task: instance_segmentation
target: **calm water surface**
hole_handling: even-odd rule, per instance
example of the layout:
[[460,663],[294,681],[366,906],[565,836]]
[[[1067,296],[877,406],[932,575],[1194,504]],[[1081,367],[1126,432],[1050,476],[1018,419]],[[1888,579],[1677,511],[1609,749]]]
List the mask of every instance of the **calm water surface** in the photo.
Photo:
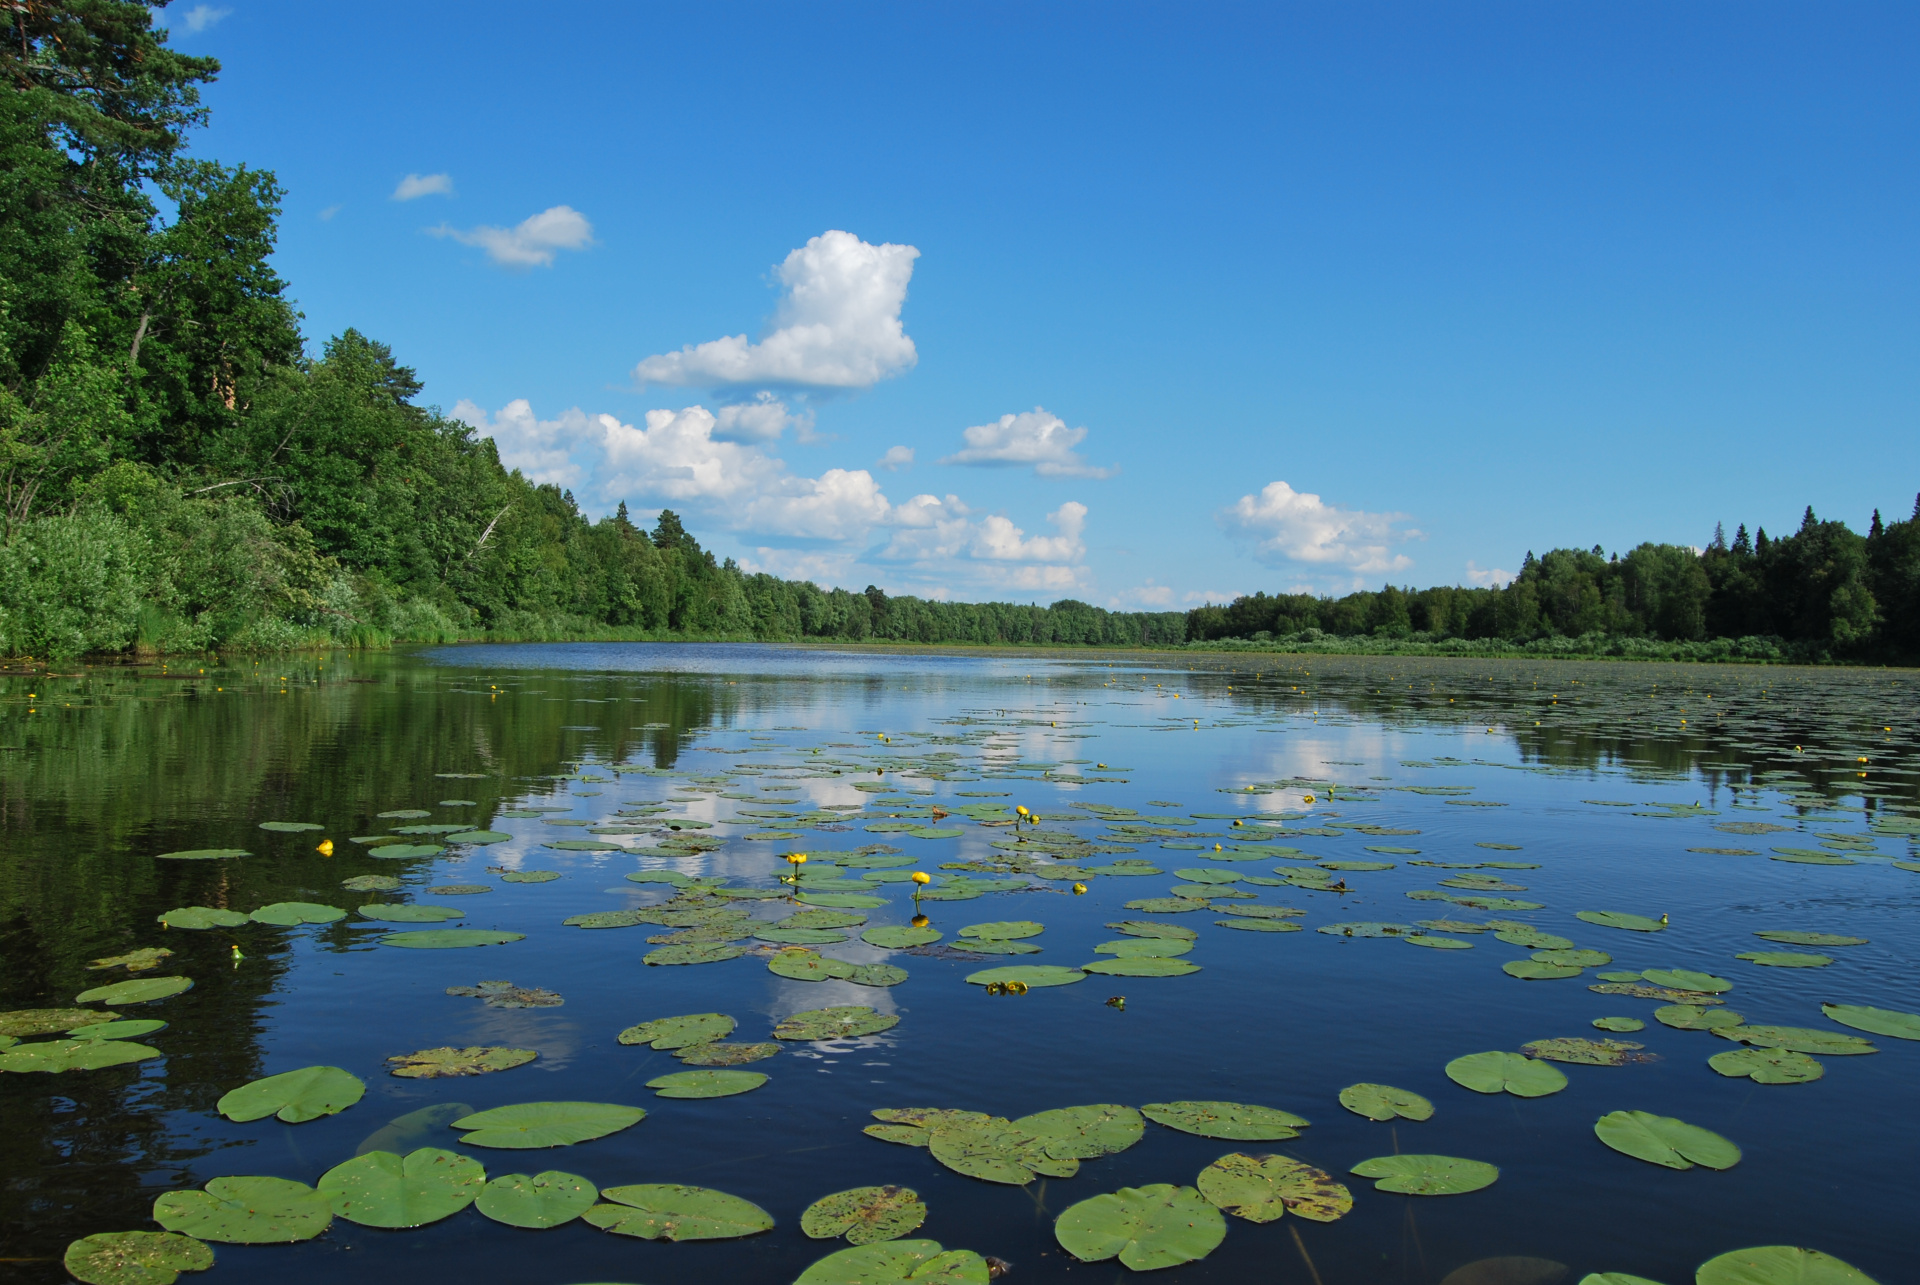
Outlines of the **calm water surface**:
[[[1388,1195],[1353,1177],[1354,1211],[1334,1224],[1234,1220],[1208,1259],[1158,1274],[1166,1282],[1434,1283],[1485,1259],[1521,1256],[1681,1285],[1704,1258],[1739,1246],[1791,1243],[1827,1250],[1886,1283],[1910,1279],[1918,1043],[1874,1036],[1875,1055],[1824,1058],[1819,1082],[1767,1087],[1708,1069],[1730,1041],[1653,1022],[1657,1001],[1590,991],[1596,977],[1522,982],[1500,968],[1530,953],[1480,932],[1454,951],[1312,931],[1335,922],[1518,919],[1614,956],[1613,969],[1696,968],[1734,981],[1728,1002],[1750,1022],[1831,1029],[1822,1000],[1919,1010],[1916,849],[1920,764],[1913,673],[1301,658],[894,654],[738,646],[555,645],[453,648],[389,657],[0,675],[0,1010],[53,1007],[124,973],[88,961],[162,944],[192,991],[117,1012],[166,1020],[155,1059],[101,1071],[0,1075],[0,1280],[56,1281],[65,1244],[89,1233],[149,1228],[153,1198],[228,1174],[314,1180],[364,1146],[460,1146],[443,1122],[373,1134],[423,1107],[573,1100],[640,1104],[650,1115],[628,1131],[553,1152],[467,1151],[495,1174],[563,1168],[604,1187],[661,1181],[717,1188],[764,1206],[778,1226],[750,1240],[678,1244],[620,1238],[579,1222],[541,1233],[495,1224],[472,1209],[417,1231],[380,1231],[337,1220],[319,1239],[289,1246],[223,1246],[205,1280],[615,1282],[787,1282],[837,1245],[801,1234],[797,1215],[814,1198],[860,1184],[910,1185],[932,1211],[919,1235],[1005,1259],[1018,1282],[1124,1280],[1118,1263],[1076,1264],[1052,1240],[1052,1219],[1074,1202],[1125,1186],[1186,1182],[1223,1153],[1279,1151],[1336,1173],[1394,1151],[1466,1156],[1500,1166],[1493,1187],[1445,1199]],[[950,947],[965,924],[1018,918],[1045,923],[1038,955],[978,958],[827,944],[828,956],[905,966],[911,979],[888,989],[776,977],[760,953],[700,966],[648,966],[656,925],[587,932],[566,917],[657,904],[671,889],[622,877],[655,868],[774,888],[787,851],[830,853],[889,843],[923,870],[1000,858],[1014,831],[954,814],[957,839],[894,832],[888,814],[993,802],[1029,806],[1046,832],[1133,850],[1162,876],[1025,880],[1026,890],[921,906]],[[860,1132],[875,1108],[941,1105],[1012,1117],[1059,1106],[1218,1098],[1281,1107],[1312,1122],[1289,1143],[1228,1144],[1151,1125],[1135,1147],[1024,1188],[983,1183]],[[735,1040],[762,1040],[791,1012],[866,1003],[900,1022],[864,1040],[783,1046],[756,1092],[712,1101],[657,1100],[644,1082],[681,1064],[614,1036],[647,1018],[716,1010],[739,1020]],[[403,950],[380,946],[392,923],[167,931],[155,916],[190,905],[246,910],[284,901],[456,904],[462,926],[526,934],[491,949]],[[1568,1089],[1536,1100],[1468,1092],[1443,1074],[1455,1056],[1594,1031],[1605,1015],[1646,1018],[1644,1063],[1566,1067]],[[1086,964],[1117,921],[1147,917],[1196,929],[1190,977],[1110,978],[996,998],[962,979],[1002,963]],[[1164,896],[1188,866],[1263,876],[1316,866],[1273,848],[1320,860],[1392,863],[1393,869],[1337,871],[1348,891],[1235,884],[1262,902],[1304,909],[1304,933],[1228,932],[1218,911],[1146,915],[1125,902]],[[227,1122],[214,1103],[248,1080],[316,1063],[344,1067],[368,1083],[357,1106],[302,1125]],[[1738,1142],[1745,1159],[1730,1171],[1670,1171],[1609,1150],[1593,1136],[1594,1119],[1620,1108],[1680,1117]],[[390,1055],[477,1043],[539,1050],[530,1066],[471,1079],[406,1080],[384,1073]],[[409,823],[398,808],[513,836],[419,860],[381,861],[363,840]],[[1540,910],[1494,911],[1409,896],[1459,873],[1425,864],[1489,860],[1538,865],[1494,872]],[[1765,968],[1737,959],[1774,928],[1865,936],[1820,968]],[[1336,1093],[1357,1080],[1400,1085],[1436,1103],[1429,1122],[1373,1123],[1341,1108]],[[604,836],[614,850],[558,850],[623,809],[654,802],[706,827]],[[491,978],[560,992],[564,1006],[503,1011],[445,991]],[[1617,931],[1575,919],[1583,909],[1669,917],[1660,934]],[[910,885],[880,882],[867,926],[907,922]],[[771,840],[749,811],[840,812]],[[1256,844],[1228,818],[1264,815],[1295,832]],[[233,861],[155,860],[170,850],[247,848]],[[653,851],[677,833],[722,841],[693,856]],[[347,893],[343,879],[395,874],[399,893]],[[1481,1265],[1454,1285],[1541,1283]],[[1774,860],[1780,847],[1844,855],[1851,865]],[[760,919],[791,913],[790,902],[741,900]],[[560,872],[546,884],[502,882],[520,869]],[[486,895],[428,895],[444,884],[486,884]],[[303,834],[260,830],[276,819],[321,825]],[[1082,802],[1141,813],[1103,820]]]

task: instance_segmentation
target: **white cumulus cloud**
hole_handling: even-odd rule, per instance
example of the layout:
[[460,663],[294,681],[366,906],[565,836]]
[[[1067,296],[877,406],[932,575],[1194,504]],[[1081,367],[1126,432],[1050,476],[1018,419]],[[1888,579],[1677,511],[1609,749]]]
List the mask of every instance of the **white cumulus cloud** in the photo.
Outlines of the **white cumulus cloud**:
[[1293,562],[1335,567],[1359,573],[1397,572],[1413,565],[1410,557],[1393,551],[1392,546],[1420,533],[1397,527],[1406,515],[1345,509],[1325,503],[1319,495],[1294,491],[1286,481],[1273,481],[1255,495],[1245,495],[1218,517],[1232,535],[1252,541],[1256,558],[1269,563]]
[[1088,510],[1085,505],[1070,500],[1046,518],[1056,529],[1057,535],[1028,537],[1005,516],[991,514],[981,522],[973,544],[974,556],[1001,561],[1050,562],[1059,563],[1078,561],[1086,552],[1081,537]]
[[1480,568],[1472,559],[1467,564],[1467,577],[1474,585],[1498,588],[1503,587],[1514,578],[1514,573],[1498,568]]
[[390,198],[396,201],[405,202],[431,195],[454,195],[453,183],[449,174],[443,173],[424,175],[409,173],[397,185]]
[[1085,427],[1071,428],[1060,418],[1037,406],[1033,411],[1004,415],[993,423],[969,427],[963,431],[964,449],[939,461],[943,464],[991,467],[1031,467],[1041,477],[1107,478],[1117,473],[1117,469],[1091,466],[1073,450],[1089,433]]
[[916,347],[904,330],[901,314],[918,249],[910,245],[868,244],[847,231],[827,231],[791,252],[776,273],[784,291],[768,334],[753,343],[743,333],[644,358],[632,372],[639,383],[717,388],[762,385],[826,388],[864,388],[912,368],[917,361]]
[[911,467],[915,460],[915,449],[902,445],[896,445],[889,448],[877,463],[877,467],[892,471],[902,471]]
[[577,443],[593,430],[588,417],[576,407],[554,420],[539,420],[527,399],[514,399],[493,416],[469,399],[462,399],[455,405],[451,417],[475,428],[480,436],[491,438],[505,468],[518,469],[534,483],[575,487],[584,475],[583,467],[573,458]]
[[184,15],[186,30],[190,33],[199,33],[209,29],[231,13],[230,9],[216,7],[202,2],[186,11]]
[[532,216],[510,229],[485,225],[464,231],[443,226],[431,230],[434,235],[452,238],[461,243],[482,248],[495,263],[511,268],[550,267],[558,250],[581,250],[592,243],[592,227],[587,219],[569,206],[559,205]]
[[813,422],[811,413],[794,414],[785,404],[770,393],[762,392],[751,401],[721,406],[715,414],[716,424],[713,435],[716,439],[749,442],[768,442],[778,439],[788,427],[796,427],[805,441]]

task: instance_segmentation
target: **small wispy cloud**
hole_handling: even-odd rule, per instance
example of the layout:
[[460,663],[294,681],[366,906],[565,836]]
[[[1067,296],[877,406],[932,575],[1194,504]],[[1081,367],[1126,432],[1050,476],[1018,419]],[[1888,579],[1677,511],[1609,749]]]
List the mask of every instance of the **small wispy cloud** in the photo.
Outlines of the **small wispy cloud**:
[[211,28],[231,13],[230,9],[216,7],[203,3],[196,5],[183,14],[185,30],[190,33],[199,33]]
[[1472,559],[1466,563],[1468,579],[1475,585],[1486,587],[1502,588],[1515,577],[1512,572],[1496,568],[1480,568]]
[[901,471],[911,467],[915,461],[915,452],[913,448],[902,445],[896,445],[889,448],[877,462],[878,467],[891,471]]
[[392,200],[405,202],[431,195],[454,195],[453,183],[449,174],[443,173],[424,175],[409,173],[400,181],[391,195]]
[[552,265],[557,250],[581,250],[592,244],[592,226],[585,217],[568,206],[559,205],[530,217],[511,229],[484,225],[463,231],[444,225],[429,230],[432,234],[484,249],[495,263],[510,269]]
[[317,215],[318,219],[322,221],[331,221],[343,207],[341,204],[333,204],[319,211]]

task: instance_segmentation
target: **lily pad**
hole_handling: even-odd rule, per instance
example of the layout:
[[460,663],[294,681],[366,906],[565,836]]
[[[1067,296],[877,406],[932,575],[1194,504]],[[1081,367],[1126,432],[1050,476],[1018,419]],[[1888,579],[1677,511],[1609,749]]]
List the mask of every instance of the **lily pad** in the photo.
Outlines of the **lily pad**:
[[920,1239],[903,1240],[852,1247],[831,1254],[808,1267],[797,1279],[794,1285],[910,1285],[988,1285],[991,1273],[984,1258],[970,1250],[943,1250],[939,1242]]
[[1033,1114],[1012,1121],[1013,1126],[1039,1138],[1048,1155],[1056,1159],[1089,1159],[1126,1150],[1140,1140],[1144,1133],[1144,1122],[1139,1111],[1124,1105],[1101,1104],[1056,1109]]
[[487,1179],[479,1161],[442,1148],[424,1147],[402,1157],[395,1152],[375,1150],[358,1155],[328,1170],[317,1183],[318,1192],[327,1198],[336,1216],[361,1225],[388,1228],[411,1228],[433,1223],[456,1214],[475,1201]]
[[493,889],[489,885],[473,884],[449,884],[429,887],[425,891],[431,895],[478,895],[490,893]]
[[732,1066],[744,1064],[774,1056],[779,1052],[779,1045],[771,1043],[721,1042],[715,1041],[688,1046],[674,1052],[674,1056],[685,1064],[695,1066]]
[[1508,1051],[1490,1051],[1456,1058],[1446,1065],[1445,1072],[1455,1082],[1474,1091],[1487,1094],[1506,1092],[1525,1098],[1543,1097],[1564,1089],[1568,1083],[1566,1075],[1550,1064]]
[[1579,911],[1575,917],[1592,924],[1624,930],[1647,933],[1662,931],[1668,926],[1662,921],[1631,913],[1607,911]]
[[1499,1176],[1498,1167],[1483,1162],[1439,1155],[1395,1155],[1372,1158],[1354,1166],[1350,1172],[1358,1176],[1376,1179],[1376,1190],[1412,1195],[1437,1196],[1469,1193],[1490,1186]]
[[249,923],[249,915],[232,910],[199,906],[191,906],[167,911],[155,918],[170,929],[199,930],[236,927]]
[[947,1128],[986,1123],[994,1118],[983,1113],[940,1108],[886,1108],[873,1110],[871,1114],[883,1123],[864,1127],[863,1132],[882,1140],[917,1147],[929,1146],[933,1132]]
[[493,1073],[524,1065],[536,1059],[538,1051],[500,1046],[471,1046],[434,1048],[388,1057],[390,1074],[404,1078],[447,1078]]
[[117,1006],[156,1001],[176,995],[192,988],[193,980],[182,976],[128,980],[87,990],[76,996],[76,1003],[100,1003]]
[[1180,897],[1166,897],[1164,898],[1145,898],[1125,903],[1125,908],[1150,913],[1182,913],[1207,909],[1208,902]]
[[1405,924],[1363,921],[1326,924],[1318,927],[1317,931],[1324,934],[1355,938],[1401,937],[1416,932],[1415,927]]
[[340,1067],[312,1066],[259,1079],[225,1093],[216,1104],[216,1109],[230,1120],[247,1123],[273,1114],[284,1123],[299,1123],[338,1113],[358,1102],[365,1093],[365,1083]]
[[137,1019],[90,1024],[73,1028],[69,1033],[71,1039],[118,1040],[135,1039],[165,1029],[169,1023],[156,1019]]
[[1719,1074],[1732,1078],[1748,1077],[1760,1084],[1790,1084],[1810,1082],[1824,1076],[1824,1067],[1815,1059],[1803,1053],[1775,1049],[1741,1048],[1715,1054],[1708,1059],[1708,1066]]
[[491,830],[465,830],[446,835],[446,841],[450,843],[476,845],[488,845],[509,841],[513,836],[509,833]]
[[1612,1032],[1628,1033],[1644,1030],[1646,1023],[1641,1019],[1619,1016],[1610,1016],[1592,1020],[1592,1024],[1595,1028]]
[[1082,972],[1125,977],[1170,977],[1187,975],[1201,971],[1201,966],[1184,959],[1146,956],[1134,956],[1092,961],[1080,966]]
[[693,1070],[662,1075],[646,1082],[646,1087],[654,1089],[658,1097],[682,1099],[705,1099],[731,1096],[748,1092],[766,1083],[769,1077],[763,1073],[733,1070]]
[[866,1245],[896,1240],[918,1229],[925,1219],[928,1210],[916,1192],[908,1188],[890,1185],[855,1188],[820,1198],[806,1208],[800,1218],[801,1229],[809,1238],[824,1239],[845,1236],[853,1245]]
[[1375,1121],[1389,1121],[1399,1117],[1420,1122],[1429,1119],[1434,1112],[1433,1103],[1416,1093],[1384,1085],[1364,1082],[1349,1086],[1339,1092],[1339,1102],[1347,1109]]
[[1643,979],[1652,984],[1718,995],[1734,988],[1734,983],[1730,980],[1699,971],[1676,969],[1646,969],[1642,974]]
[[816,1041],[859,1037],[878,1033],[898,1025],[899,1017],[889,1014],[880,1014],[869,1006],[849,1005],[797,1012],[780,1021],[772,1033],[776,1040],[801,1041]]
[[1122,938],[1095,946],[1095,953],[1125,958],[1130,957],[1157,957],[1172,958],[1187,954],[1192,948],[1192,942],[1173,939]]
[[325,827],[317,823],[278,821],[266,821],[258,824],[260,829],[273,832],[286,833],[294,833],[318,831]]
[[444,846],[439,844],[419,844],[393,843],[378,846],[370,849],[367,855],[381,860],[396,860],[422,858],[434,856],[444,852]]
[[1745,1020],[1742,1015],[1731,1010],[1688,1004],[1664,1005],[1654,1011],[1654,1016],[1656,1020],[1669,1027],[1686,1030],[1712,1030],[1724,1027],[1739,1025]]
[[670,1184],[637,1184],[605,1189],[600,1196],[609,1203],[592,1206],[582,1215],[588,1223],[613,1233],[653,1240],[679,1241],[730,1239],[758,1234],[772,1228],[775,1220],[765,1210],[743,1199],[710,1189]]
[[1835,962],[1831,957],[1819,954],[1788,952],[1746,952],[1736,956],[1737,959],[1763,966],[1800,968],[1825,967]]
[[1066,985],[1084,980],[1086,974],[1079,969],[1044,965],[1014,965],[983,970],[967,975],[965,979],[968,983],[984,986],[996,983],[1019,982],[1029,987],[1036,988]]
[[430,811],[423,809],[396,809],[377,813],[376,817],[382,819],[401,819],[405,820],[424,819],[431,815]]
[[853,909],[876,909],[888,904],[884,898],[860,893],[842,892],[817,892],[803,891],[796,895],[798,900],[810,906],[823,906]]
[[732,1017],[715,1012],[653,1019],[623,1030],[617,1037],[619,1043],[627,1045],[648,1044],[656,1050],[673,1050],[722,1039],[736,1028],[736,1022]]
[[1300,1129],[1308,1127],[1309,1121],[1289,1112],[1269,1107],[1222,1101],[1178,1101],[1146,1104],[1139,1109],[1148,1118],[1167,1127],[1198,1136],[1237,1141],[1276,1141],[1298,1137]]
[[521,871],[510,871],[501,875],[502,882],[535,884],[557,880],[562,877],[560,872],[544,870],[523,870]]
[[1615,1111],[1599,1118],[1594,1127],[1595,1135],[1609,1147],[1624,1154],[1669,1168],[1684,1170],[1699,1165],[1718,1170],[1729,1169],[1741,1159],[1741,1149],[1720,1135],[1677,1119],[1639,1111]]
[[93,960],[87,965],[89,972],[123,966],[130,973],[148,971],[158,967],[167,958],[175,953],[169,949],[148,947],[134,950],[126,953]]
[[1867,1006],[1829,1003],[1822,1003],[1822,1011],[1831,1020],[1845,1026],[1883,1036],[1905,1040],[1920,1040],[1920,1014],[1916,1014]]
[[1581,1065],[1618,1066],[1635,1061],[1651,1060],[1639,1052],[1645,1048],[1644,1044],[1618,1040],[1594,1040],[1581,1037],[1560,1037],[1525,1043],[1522,1052],[1533,1058]]
[[929,927],[916,927],[901,925],[869,928],[860,935],[868,944],[887,949],[905,949],[934,943],[942,939],[942,931]]
[[99,1070],[112,1066],[129,1064],[161,1056],[159,1051],[149,1046],[125,1040],[81,1038],[15,1044],[10,1036],[0,1041],[0,1072],[21,1073],[56,1073],[77,1070]]
[[1573,942],[1567,938],[1543,932],[1525,924],[1509,924],[1498,928],[1495,933],[1496,938],[1503,942],[1529,949],[1573,949]]
[[482,1215],[496,1222],[529,1229],[545,1229],[562,1225],[580,1216],[597,1202],[598,1189],[584,1177],[560,1171],[546,1171],[535,1175],[513,1174],[495,1177],[485,1185],[474,1204]]
[[300,902],[280,902],[261,907],[247,916],[255,923],[278,926],[293,926],[331,923],[344,919],[347,913],[344,909],[323,904]]
[[1189,941],[1196,940],[1198,935],[1195,930],[1181,925],[1156,923],[1152,921],[1129,920],[1105,924],[1107,928],[1134,937],[1183,939]]
[[1875,1285],[1874,1281],[1864,1273],[1839,1259],[1816,1250],[1787,1246],[1765,1246],[1732,1251],[1709,1260],[1697,1269],[1695,1285]]
[[202,1271],[214,1265],[214,1253],[207,1245],[191,1237],[169,1232],[133,1231],[95,1234],[70,1243],[63,1257],[63,1264],[71,1276],[87,1285],[171,1285],[181,1272]]
[[1240,930],[1274,933],[1303,931],[1301,924],[1280,920],[1243,918],[1238,919],[1215,921],[1216,925],[1225,928]]
[[1783,1049],[1794,1052],[1835,1056],[1862,1055],[1878,1052],[1876,1046],[1861,1038],[1819,1029],[1744,1024],[1736,1026],[1717,1028],[1714,1035],[1763,1048]]
[[29,1009],[0,1012],[0,1038],[18,1038],[66,1031],[118,1018],[120,1014],[86,1009]]
[[1844,947],[1869,944],[1869,938],[1815,932],[1775,930],[1771,931],[1758,931],[1753,935],[1776,943],[1805,946]]
[[152,1218],[167,1230],[203,1241],[245,1244],[290,1243],[311,1239],[327,1229],[334,1217],[328,1198],[305,1184],[275,1177],[241,1176],[214,1178],[201,1191],[166,1192],[155,1200]]
[[433,929],[386,934],[380,937],[382,945],[413,949],[444,949],[495,946],[523,940],[525,934],[518,933],[471,929]]
[[1602,951],[1580,948],[1539,949],[1530,957],[1535,962],[1580,968],[1603,966],[1612,962],[1613,957]]
[[460,1142],[466,1145],[511,1149],[533,1149],[570,1145],[609,1135],[639,1123],[648,1114],[644,1109],[620,1104],[585,1102],[532,1102],[499,1107],[451,1121],[453,1127],[467,1132]]
[[465,916],[465,911],[456,908],[434,905],[395,903],[377,903],[359,907],[357,913],[364,918],[381,922],[426,923],[445,922]]
[[1403,938],[1407,943],[1427,948],[1449,950],[1472,949],[1473,943],[1456,938],[1420,933],[1412,933]]
[[1326,1172],[1281,1155],[1251,1156],[1234,1152],[1218,1159],[1199,1173],[1195,1186],[1209,1201],[1226,1212],[1256,1223],[1273,1222],[1287,1212],[1318,1222],[1333,1222],[1352,1210],[1353,1201],[1349,1189]]
[[643,956],[643,963],[659,966],[700,964],[724,961],[737,958],[746,953],[746,946],[721,942],[706,942],[663,946]]
[[1538,962],[1531,959],[1505,962],[1502,966],[1502,971],[1513,977],[1525,980],[1563,979],[1578,976],[1583,971],[1581,967]]
[[1055,1222],[1055,1238],[1072,1256],[1086,1263],[1118,1258],[1123,1265],[1135,1271],[1155,1270],[1205,1258],[1223,1241],[1226,1231],[1224,1216],[1193,1187],[1157,1184],[1099,1195],[1069,1207]]
[[848,939],[845,933],[828,929],[771,927],[759,930],[754,935],[756,939],[777,944],[802,945],[821,945],[843,943]]
[[245,857],[251,855],[250,851],[241,849],[222,848],[214,849],[187,850],[156,854],[156,859],[181,860],[213,860]]
[[387,891],[395,891],[402,887],[401,880],[392,876],[378,875],[361,875],[344,880],[341,885],[345,890],[362,892]]
[[959,930],[959,935],[964,938],[976,938],[988,940],[1019,940],[1039,935],[1044,929],[1044,925],[1031,921],[1003,921],[970,925]]

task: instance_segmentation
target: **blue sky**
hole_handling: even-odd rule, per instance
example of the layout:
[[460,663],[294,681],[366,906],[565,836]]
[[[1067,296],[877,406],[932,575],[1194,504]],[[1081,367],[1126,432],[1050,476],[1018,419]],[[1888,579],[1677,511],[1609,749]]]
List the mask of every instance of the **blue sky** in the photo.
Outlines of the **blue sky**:
[[262,4],[228,0],[167,10],[178,46],[224,60],[200,153],[275,170],[289,191],[279,254],[314,347],[349,325],[387,343],[425,379],[428,399],[484,428],[529,475],[568,484],[586,511],[678,509],[705,543],[755,569],[902,592],[1174,609],[1246,591],[1487,582],[1545,547],[1705,542],[1717,521],[1790,529],[1806,505],[1863,529],[1872,508],[1904,518],[1920,485],[1920,292],[1916,292],[1920,10],[1893,4],[679,4]]

